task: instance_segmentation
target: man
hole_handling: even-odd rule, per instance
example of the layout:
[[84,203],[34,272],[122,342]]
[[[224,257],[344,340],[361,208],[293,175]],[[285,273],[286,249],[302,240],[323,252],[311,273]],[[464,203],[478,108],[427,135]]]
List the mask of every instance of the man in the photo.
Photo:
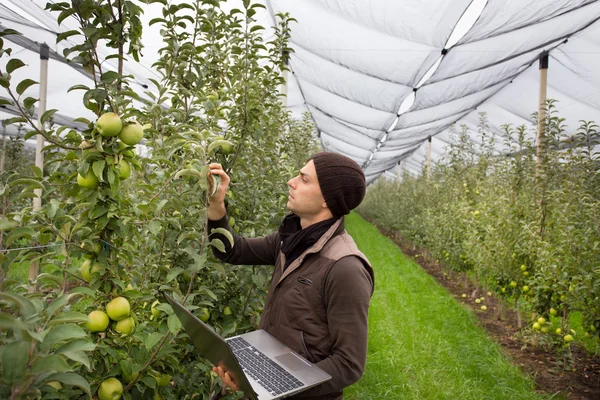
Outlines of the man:
[[[223,261],[234,264],[275,265],[272,280],[259,328],[263,329],[331,375],[331,380],[292,397],[298,399],[339,400],[343,398],[343,388],[357,381],[363,374],[366,359],[368,330],[367,325],[369,301],[374,287],[373,271],[367,259],[357,248],[352,238],[344,229],[344,216],[360,204],[365,195],[366,185],[364,173],[358,164],[345,156],[333,153],[322,152],[313,155],[297,176],[288,181],[289,191],[287,207],[292,213],[285,217],[278,231],[262,238],[246,239],[234,234],[234,247],[225,239],[225,254],[215,249],[214,254]],[[212,163],[209,172],[222,178],[217,192],[208,201],[209,230],[220,227],[230,230],[224,202],[230,179],[219,164]],[[227,386],[236,389],[236,385],[222,368],[214,368]]]

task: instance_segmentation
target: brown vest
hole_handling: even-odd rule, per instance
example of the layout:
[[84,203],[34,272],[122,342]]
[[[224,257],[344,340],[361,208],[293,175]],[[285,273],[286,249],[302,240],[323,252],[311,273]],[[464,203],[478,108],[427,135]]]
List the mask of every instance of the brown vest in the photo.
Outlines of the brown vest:
[[323,289],[324,283],[331,268],[341,258],[350,256],[359,257],[374,282],[373,270],[367,259],[358,249],[352,238],[343,228],[343,218],[341,218],[311,247],[290,264],[284,272],[285,256],[280,252],[272,277],[272,281],[259,327],[269,332],[295,351],[314,363],[324,359],[331,353],[331,343],[329,335],[327,317],[327,300],[324,296]]

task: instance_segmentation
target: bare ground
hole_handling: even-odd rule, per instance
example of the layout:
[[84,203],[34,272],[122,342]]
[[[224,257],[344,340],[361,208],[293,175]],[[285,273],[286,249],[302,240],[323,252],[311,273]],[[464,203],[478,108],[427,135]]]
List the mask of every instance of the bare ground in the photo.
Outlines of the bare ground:
[[[571,346],[571,358],[566,369],[562,355],[540,346],[533,346],[530,341],[526,342],[517,327],[517,313],[500,300],[493,296],[484,295],[487,312],[480,311],[480,305],[474,304],[471,294],[482,293],[482,288],[478,288],[463,274],[449,271],[441,265],[429,260],[424,249],[419,249],[396,233],[379,227],[380,232],[389,237],[400,247],[404,254],[408,255],[450,292],[456,299],[474,311],[480,323],[484,327],[491,338],[500,344],[508,358],[524,372],[533,378],[539,393],[556,395],[556,398],[572,400],[600,400],[600,356],[589,354],[575,344]],[[467,298],[462,298],[462,294],[467,294]]]

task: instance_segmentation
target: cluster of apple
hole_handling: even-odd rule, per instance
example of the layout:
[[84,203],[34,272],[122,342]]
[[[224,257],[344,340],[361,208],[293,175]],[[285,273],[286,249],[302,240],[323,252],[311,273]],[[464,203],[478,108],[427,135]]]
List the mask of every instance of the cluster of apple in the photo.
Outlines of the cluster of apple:
[[89,321],[88,321],[87,326],[90,332],[102,332],[106,330],[111,320],[115,321],[114,330],[122,334],[127,335],[132,334],[135,324],[133,319],[130,315],[131,309],[129,301],[123,297],[119,296],[107,303],[105,308],[106,312],[99,310],[95,310],[88,314]]
[[[477,298],[474,300],[477,305],[481,304],[480,309],[483,311],[487,311],[487,307],[484,303],[486,299],[482,295],[482,297]],[[463,293],[461,296],[463,299],[467,298],[467,295]],[[488,291],[487,294],[488,296],[492,296],[492,293]]]
[[[114,137],[118,136],[120,140],[118,149],[122,150],[126,148],[140,143],[144,136],[144,127],[136,121],[123,123],[119,115],[113,112],[107,112],[100,116],[96,124],[96,131],[103,137]],[[77,183],[81,186],[87,189],[94,189],[98,187],[99,183],[98,178],[90,168],[84,176],[78,174],[77,179]],[[119,162],[119,176],[121,180],[127,179],[130,175],[131,171],[131,166],[127,160],[121,159]],[[134,154],[130,148],[121,152],[124,156],[132,158]]]

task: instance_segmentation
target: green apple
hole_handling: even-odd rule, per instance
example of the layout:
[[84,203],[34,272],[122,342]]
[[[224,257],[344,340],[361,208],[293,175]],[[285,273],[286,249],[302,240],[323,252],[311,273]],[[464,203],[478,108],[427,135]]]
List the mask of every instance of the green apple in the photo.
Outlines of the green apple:
[[119,134],[122,129],[122,122],[119,116],[115,113],[111,112],[108,112],[100,116],[96,124],[97,131],[104,137],[113,137]]
[[132,333],[135,326],[135,324],[133,318],[129,317],[116,322],[115,326],[115,330],[120,333],[126,335],[128,335]]
[[124,319],[129,316],[131,309],[129,301],[123,297],[119,296],[110,301],[106,306],[106,312],[111,319],[115,321],[119,321]]
[[127,179],[130,176],[131,172],[131,168],[130,163],[123,159],[119,162],[119,176],[121,180]]
[[515,281],[511,281],[510,284],[511,287],[516,288],[517,286],[517,282]]
[[89,320],[87,326],[90,332],[100,332],[105,331],[108,326],[109,322],[108,316],[104,311],[96,310],[89,313],[88,316]]
[[475,299],[475,303],[479,304],[480,302],[481,304],[481,300],[478,298],[479,299]]
[[481,309],[482,311],[486,311],[487,310],[487,306],[483,305],[482,304]]
[[536,322],[534,322],[532,326],[534,330],[540,330],[541,328],[541,327],[540,323]]
[[135,372],[130,375],[125,375],[127,374],[123,373],[123,379],[128,383],[136,379],[139,375],[139,371],[137,372]]
[[118,144],[118,148],[122,155],[127,158],[134,158],[135,156],[135,154],[132,148],[126,144],[120,141]]
[[58,390],[62,389],[62,384],[60,382],[56,381],[51,381],[46,383],[47,385],[53,387],[55,390],[60,391]]
[[119,134],[119,137],[123,143],[132,146],[139,143],[143,139],[144,133],[144,129],[142,125],[137,122],[132,122],[134,123],[129,123],[125,124]]
[[463,298],[467,298],[467,295],[466,294],[462,294],[461,297]]
[[538,317],[538,322],[540,325],[544,325],[546,323],[546,319],[544,317],[540,317],[539,319]]
[[95,260],[86,259],[82,264],[81,269],[80,268],[82,278],[88,282],[90,282],[92,273],[98,272],[100,268],[100,264]]
[[101,400],[120,400],[123,392],[123,387],[121,383],[118,379],[112,377],[103,381],[100,386],[98,390],[98,398]]
[[523,293],[525,293],[529,291],[530,290],[529,286],[525,285],[524,285],[521,290],[522,290]]
[[561,328],[557,328],[555,332],[556,332],[557,335],[560,335],[562,333],[562,329]]
[[568,334],[564,336],[563,340],[567,343],[569,343],[573,341],[574,339],[572,335]]
[[223,311],[223,314],[227,316],[232,314],[232,311],[230,307],[228,306],[226,306]]
[[162,311],[155,307],[161,303],[157,300],[152,304],[151,309],[151,311],[152,315],[156,318],[160,317]]
[[548,333],[550,328],[546,326],[544,327],[542,327],[541,330],[542,333]]
[[97,188],[99,184],[99,180],[98,179],[92,170],[93,169],[89,169],[85,176],[82,176],[82,175],[78,173],[77,178],[77,183],[82,187],[88,189],[93,189]]
[[527,266],[524,264],[523,263],[520,267],[520,268],[522,271],[526,271],[527,270]]
[[160,374],[155,371],[155,373],[151,373],[154,378],[156,381],[159,387],[164,387],[168,386],[171,380],[171,376],[167,374]]
[[559,313],[558,312],[556,309],[552,308],[551,307],[550,312],[549,310],[550,315],[555,316]]
[[201,308],[199,310],[198,318],[203,322],[207,322],[210,317],[210,311],[205,307]]

